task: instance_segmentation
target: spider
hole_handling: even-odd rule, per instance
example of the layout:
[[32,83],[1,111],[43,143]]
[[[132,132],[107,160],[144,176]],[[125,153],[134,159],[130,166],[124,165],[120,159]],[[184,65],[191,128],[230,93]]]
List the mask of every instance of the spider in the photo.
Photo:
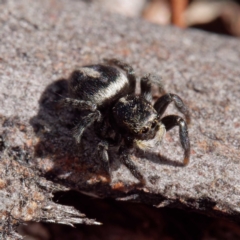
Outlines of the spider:
[[[95,133],[101,140],[98,145],[98,155],[106,171],[110,172],[108,150],[110,146],[117,146],[121,161],[142,184],[146,184],[144,177],[138,168],[131,159],[131,154],[136,146],[144,149],[158,146],[163,138],[165,133],[174,127],[179,125],[179,132],[180,140],[184,153],[184,159],[183,164],[187,166],[190,156],[190,146],[187,125],[190,121],[190,116],[189,111],[179,96],[171,93],[167,93],[163,95],[152,105],[153,98],[151,93],[152,83],[150,75],[142,77],[140,82],[141,92],[139,95],[135,95],[136,78],[133,70],[131,66],[117,59],[107,59],[105,64],[92,65],[83,67],[74,71],[69,78],[69,98],[65,98],[60,101],[60,106],[78,109],[84,113],[80,120],[73,130],[73,135],[78,143],[80,143],[82,134],[86,128],[93,124]],[[170,102],[174,102],[177,109],[186,116],[186,121],[182,118],[176,115],[169,115],[161,118]]]

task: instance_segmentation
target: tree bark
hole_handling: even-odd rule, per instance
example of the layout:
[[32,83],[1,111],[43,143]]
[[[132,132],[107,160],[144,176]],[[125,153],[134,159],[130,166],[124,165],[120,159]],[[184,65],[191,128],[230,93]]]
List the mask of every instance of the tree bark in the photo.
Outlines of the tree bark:
[[[173,27],[161,27],[139,20],[126,18],[106,12],[100,6],[78,1],[50,1],[10,0],[0,2],[0,130],[0,196],[2,204],[0,210],[2,234],[16,239],[21,237],[14,234],[14,226],[24,221],[43,221],[70,224],[80,223],[91,224],[100,224],[96,221],[89,219],[73,208],[57,204],[51,200],[53,192],[73,189],[97,197],[109,197],[119,200],[142,202],[159,207],[173,207],[196,211],[215,216],[224,216],[239,221],[240,205],[240,93],[239,82],[240,42],[236,39],[206,33],[195,30],[183,30]],[[84,65],[102,62],[104,58],[120,58],[132,65],[138,77],[149,72],[162,78],[167,92],[178,94],[189,107],[192,115],[192,122],[189,128],[189,133],[192,147],[190,165],[182,167],[183,155],[179,142],[178,129],[174,129],[167,133],[161,146],[149,152],[144,152],[136,149],[132,157],[146,179],[146,186],[138,187],[138,181],[120,161],[115,149],[110,149],[111,167],[111,177],[107,175],[98,159],[96,150],[99,139],[95,136],[92,127],[87,130],[80,145],[75,144],[71,131],[77,117],[76,113],[68,109],[57,110],[56,103],[59,99],[67,95],[67,78],[74,69]],[[174,108],[169,107],[167,114],[179,114]]]

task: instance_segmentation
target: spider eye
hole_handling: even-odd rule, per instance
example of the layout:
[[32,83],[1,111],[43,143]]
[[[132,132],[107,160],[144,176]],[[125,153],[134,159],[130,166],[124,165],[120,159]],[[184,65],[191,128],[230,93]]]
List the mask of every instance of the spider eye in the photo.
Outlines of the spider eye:
[[149,129],[148,127],[144,127],[142,130],[142,133],[146,133],[150,130]]
[[155,128],[157,124],[157,121],[156,120],[152,123],[151,128]]

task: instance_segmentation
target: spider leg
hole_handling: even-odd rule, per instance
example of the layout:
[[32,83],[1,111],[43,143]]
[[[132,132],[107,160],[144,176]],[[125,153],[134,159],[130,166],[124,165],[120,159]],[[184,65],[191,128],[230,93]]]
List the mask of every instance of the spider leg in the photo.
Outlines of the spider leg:
[[174,127],[177,126],[179,126],[179,135],[181,144],[184,150],[184,162],[183,160],[184,165],[187,165],[189,163],[190,155],[190,143],[188,135],[188,131],[186,122],[180,117],[175,115],[171,115],[164,117],[161,121],[164,125],[167,131],[168,131]]
[[[120,133],[119,133],[115,130],[109,124],[106,115],[104,118],[102,114],[99,120],[95,122],[94,127],[95,132],[96,134],[101,140],[106,141],[107,141],[110,146],[115,146],[119,145],[122,138]],[[110,130],[114,130],[115,136],[113,137],[109,137],[109,131],[112,131]]]
[[118,133],[116,133],[114,138],[106,137],[109,129],[110,127],[107,125],[106,120],[107,119],[101,118],[100,121],[95,122],[95,130],[96,134],[101,140],[98,145],[98,155],[101,161],[106,172],[109,174],[110,167],[109,164],[109,157],[108,152],[109,146],[118,146],[121,140],[121,135]]
[[89,114],[81,118],[80,122],[73,128],[73,135],[77,142],[78,143],[80,143],[81,139],[81,137],[86,128],[90,126],[95,121],[100,119],[101,115],[99,111],[95,111],[95,112]]
[[147,101],[151,102],[153,100],[152,93],[152,84],[157,85],[160,93],[164,94],[166,93],[162,84],[159,78],[153,75],[149,74],[141,78],[140,82],[141,86],[141,94]]
[[191,121],[191,119],[189,111],[185,104],[183,102],[181,98],[177,95],[170,93],[169,93],[162,96],[155,102],[154,107],[155,109],[158,113],[159,118],[162,116],[166,109],[168,105],[172,102],[174,102],[176,107],[179,111],[185,115],[187,123],[189,124]]
[[108,152],[109,146],[116,146],[118,144],[119,140],[119,136],[115,139],[105,139],[100,141],[98,145],[98,155],[100,159],[103,164],[103,166],[106,172],[109,173],[110,168],[109,163],[109,156]]
[[117,59],[104,59],[108,64],[112,64],[118,67],[126,72],[128,80],[129,80],[130,84],[129,90],[129,94],[135,93],[136,83],[136,78],[135,73],[132,67],[128,64],[124,62]]
[[107,141],[101,140],[103,141],[99,142],[98,147],[98,155],[103,165],[104,169],[108,174],[109,172],[109,168],[110,170],[109,163],[109,158],[108,151],[109,143]]
[[97,106],[91,102],[89,101],[80,100],[72,98],[63,98],[65,99],[61,99],[58,103],[58,107],[62,108],[63,107],[68,107],[80,110],[86,110],[95,111],[97,108]]
[[121,146],[119,150],[120,158],[120,159],[125,166],[130,170],[134,177],[135,177],[140,181],[141,185],[145,185],[145,180],[139,169],[137,167],[133,162],[130,155],[131,155],[131,152],[132,148],[128,148],[124,146]]
[[145,76],[141,78],[140,83],[141,90],[141,94],[147,101],[152,102],[153,98],[152,97],[152,90],[151,92],[152,86],[151,81],[149,77],[150,76]]

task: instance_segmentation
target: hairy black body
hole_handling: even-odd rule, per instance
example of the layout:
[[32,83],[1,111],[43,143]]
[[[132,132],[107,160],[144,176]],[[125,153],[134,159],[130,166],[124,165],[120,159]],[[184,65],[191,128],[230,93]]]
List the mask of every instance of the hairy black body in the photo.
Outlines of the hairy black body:
[[93,65],[80,68],[72,73],[69,80],[69,90],[70,98],[61,99],[61,105],[74,108],[86,112],[74,129],[74,136],[79,144],[81,137],[85,129],[93,123],[96,134],[101,140],[98,146],[99,157],[103,164],[107,172],[109,172],[109,167],[108,146],[119,146],[120,160],[129,168],[133,175],[138,178],[144,185],[145,181],[143,176],[131,159],[131,153],[134,147],[137,146],[144,149],[158,146],[161,142],[165,132],[169,130],[175,126],[179,126],[179,131],[180,141],[184,151],[184,165],[188,164],[190,156],[190,146],[188,134],[187,125],[184,119],[176,115],[171,115],[161,118],[170,102],[174,102],[178,110],[185,115],[187,122],[190,122],[190,115],[188,110],[179,96],[169,93],[163,95],[152,105],[152,98],[151,89],[152,83],[150,77],[146,76],[141,79],[141,91],[140,95],[135,95],[136,78],[133,70],[131,66],[116,59],[107,60],[107,65]]

